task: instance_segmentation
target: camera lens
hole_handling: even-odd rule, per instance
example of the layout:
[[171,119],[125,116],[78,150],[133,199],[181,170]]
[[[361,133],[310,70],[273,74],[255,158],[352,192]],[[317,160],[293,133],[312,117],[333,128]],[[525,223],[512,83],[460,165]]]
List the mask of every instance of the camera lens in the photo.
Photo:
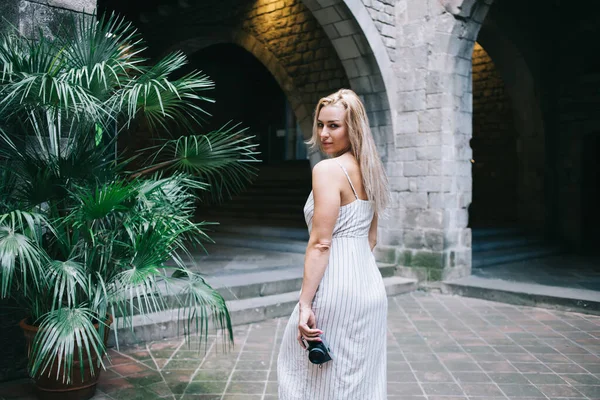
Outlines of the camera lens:
[[317,364],[321,363],[325,360],[326,356],[325,358],[326,353],[322,350],[319,348],[313,348],[309,353],[308,357],[311,362]]

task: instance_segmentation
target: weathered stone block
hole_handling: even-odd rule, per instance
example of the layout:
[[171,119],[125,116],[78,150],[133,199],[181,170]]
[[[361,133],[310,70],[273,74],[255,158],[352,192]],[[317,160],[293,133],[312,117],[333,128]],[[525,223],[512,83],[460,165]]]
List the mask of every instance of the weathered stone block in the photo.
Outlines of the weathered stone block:
[[61,32],[73,32],[75,29],[74,25],[73,12],[69,10],[54,7],[42,4],[21,0],[19,7],[19,15],[18,28],[23,34],[29,37],[37,37],[40,31],[47,37],[54,37]]
[[394,25],[383,24],[381,31],[381,35],[391,38],[393,38],[395,42],[396,28]]
[[404,170],[404,176],[426,176],[428,172],[428,161],[415,161],[413,162],[405,162],[403,166]]
[[421,249],[425,246],[425,242],[422,230],[414,230],[412,229],[404,231],[403,244],[406,249]]
[[400,229],[382,229],[378,234],[380,242],[390,246],[403,246],[403,239],[404,231]]
[[335,26],[337,30],[341,36],[349,36],[354,34],[358,32],[359,30],[358,26],[356,25],[355,21],[351,20],[344,20],[346,21],[342,21],[335,23]]
[[413,267],[400,265],[396,267],[396,274],[403,277],[412,279],[416,279],[421,282],[428,280],[428,269],[421,267]]
[[417,267],[424,267],[430,269],[439,269],[443,268],[443,255],[441,252],[437,252],[422,250],[418,251],[414,251],[412,255],[410,265]]
[[457,209],[457,199],[458,195],[455,193],[440,192],[442,193],[429,193],[430,207],[434,208],[447,209]]
[[338,12],[334,7],[330,6],[313,12],[313,15],[322,26],[330,24],[341,21],[342,19]]
[[399,194],[399,200],[402,207],[413,209],[426,209],[428,205],[427,193],[411,192],[405,192]]
[[461,235],[460,245],[463,247],[470,249],[472,246],[472,232],[470,228],[466,228],[461,230]]
[[423,228],[442,229],[444,228],[444,220],[443,218],[444,214],[442,210],[431,209],[427,209],[421,211],[418,216],[416,226],[419,226]]
[[390,190],[397,191],[405,191],[409,189],[409,187],[408,178],[404,177],[396,176],[398,177],[389,177],[389,182]]
[[422,111],[418,112],[419,128],[419,132],[433,132],[440,131],[444,123],[442,109],[434,109],[430,110]]
[[460,246],[460,238],[461,230],[454,229],[452,230],[446,230],[444,234],[444,248],[448,249],[452,249]]
[[425,90],[415,90],[417,91],[401,92],[399,95],[398,109],[402,112],[423,110],[427,107],[426,94]]
[[410,47],[399,47],[397,50],[397,55],[399,60],[398,67],[402,68],[404,65],[405,71],[409,71],[417,69],[426,69],[428,61],[428,49],[426,45],[420,45],[422,46]]
[[459,99],[450,93],[426,93],[426,100],[427,108],[431,109],[438,108],[450,108],[454,106]]
[[461,250],[452,250],[446,253],[447,261],[447,265],[451,268],[463,266],[471,266],[471,251],[468,249]]
[[405,47],[414,47],[424,43],[424,33],[426,28],[424,24],[420,23],[412,23],[400,27],[399,38],[400,36],[399,42],[400,46]]
[[366,75],[361,71],[360,70],[355,62],[356,59],[350,59],[346,60],[343,60],[342,63],[343,65],[348,78],[354,78],[359,76]]
[[19,0],[8,0],[0,2],[0,15],[5,20],[0,20],[0,33],[6,30],[13,29],[10,25],[17,27],[19,22]]
[[432,176],[443,176],[444,174],[443,161],[441,160],[430,160],[428,163],[428,174]]
[[341,36],[339,32],[337,30],[335,26],[335,24],[331,24],[323,26],[323,28],[327,35],[330,39],[334,39],[339,37]]
[[437,230],[427,230],[424,234],[424,239],[425,247],[431,250],[436,251],[442,251],[444,248],[444,232]]
[[427,146],[425,147],[421,147],[417,148],[417,153],[416,155],[418,160],[437,160],[441,159],[441,146]]
[[392,160],[395,161],[409,161],[416,160],[416,149],[414,148],[400,148],[395,150],[394,150],[392,154]]
[[70,10],[78,12],[82,12],[90,14],[94,13],[96,8],[96,0],[36,0],[35,2],[44,4],[52,7],[56,7]]
[[398,92],[411,91],[422,89],[426,88],[426,71],[423,69],[414,69],[409,62],[405,64],[404,69],[402,66],[402,62],[401,61],[394,63],[394,68],[396,71],[397,86]]
[[412,112],[405,112],[401,113],[398,113],[396,118],[397,134],[413,134],[419,132],[419,118],[418,113]]
[[[371,92],[372,90],[369,78],[365,76],[350,79],[350,83],[353,90],[357,91],[361,91],[367,93]],[[370,121],[373,122],[375,121]]]
[[427,269],[427,280],[430,281],[438,281],[442,280],[443,273],[443,269],[435,269],[429,268],[431,269]]
[[397,254],[397,247],[395,246],[381,245],[377,245],[374,250],[375,259],[380,262],[385,263],[396,264],[398,259]]
[[[380,93],[384,93],[386,90],[384,82],[382,77],[381,74],[377,73],[378,74],[373,74],[369,76],[369,77],[373,90]],[[388,110],[389,108],[389,103],[388,105]]]
[[437,71],[433,70],[428,72],[427,79],[426,94],[433,94],[444,93],[448,94],[449,90],[448,89],[452,87],[452,75],[446,72],[442,71]]
[[427,1],[409,1],[406,8],[407,16],[408,20],[411,21],[423,20],[429,16],[428,4]]
[[436,176],[424,176],[422,177],[417,177],[416,180],[419,191],[426,192],[437,192],[441,191],[443,178]]

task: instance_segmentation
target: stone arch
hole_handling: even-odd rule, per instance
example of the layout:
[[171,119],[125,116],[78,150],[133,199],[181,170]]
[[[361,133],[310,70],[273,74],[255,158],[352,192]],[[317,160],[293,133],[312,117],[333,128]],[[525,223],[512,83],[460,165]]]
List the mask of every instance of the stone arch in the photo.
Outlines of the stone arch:
[[[233,29],[246,32],[254,37],[258,51],[268,50],[292,79],[307,115],[298,116],[299,121],[310,115],[318,99],[342,87],[350,87],[362,97],[368,110],[372,130],[383,159],[387,158],[386,150],[393,140],[393,117],[394,89],[393,70],[390,58],[393,53],[393,27],[392,6],[388,4],[384,15],[387,23],[385,32],[378,31],[368,11],[376,12],[375,7],[368,10],[360,0],[336,0],[324,2],[305,0],[268,0],[241,2],[226,0],[193,5],[190,1],[180,1],[175,4],[150,7],[140,14],[140,22],[150,28],[149,33],[158,32],[176,19],[179,27],[175,38],[156,37],[157,42],[165,43],[170,41],[183,42],[192,37],[199,38],[199,25],[209,40],[225,36],[232,41],[231,34],[215,32],[220,30]],[[308,155],[313,164],[322,157],[317,151]],[[383,40],[381,34],[388,35]]]
[[389,50],[384,43],[380,32],[376,27],[364,3],[360,0],[333,0],[325,2],[301,0],[318,21],[332,43],[342,63],[350,84],[350,88],[363,98],[368,111],[372,130],[381,156],[385,161],[388,157],[388,149],[393,142],[394,113],[396,109],[395,92],[395,82]]
[[[395,110],[395,100],[394,91],[395,81],[393,75],[392,63],[388,50],[383,42],[382,36],[376,27],[363,2],[359,0],[335,0],[327,2],[325,6],[317,2],[306,0],[302,0],[315,16],[336,48],[342,61],[352,60],[363,65],[374,66],[378,68],[372,72],[381,76],[391,110]],[[355,74],[351,63],[345,63],[344,66],[349,77]],[[351,82],[352,86],[361,86],[358,82]],[[371,84],[378,86],[377,82]],[[353,90],[358,88],[352,87]]]
[[205,48],[212,45],[225,43],[229,43],[237,45],[250,53],[265,66],[275,79],[291,104],[301,129],[306,139],[309,138],[312,132],[312,122],[311,113],[299,94],[300,93],[293,79],[288,75],[286,70],[273,53],[252,35],[242,30],[231,30],[216,32],[212,29],[209,35],[201,35],[196,38],[191,38],[172,46],[168,51],[180,50],[187,54],[192,54]]

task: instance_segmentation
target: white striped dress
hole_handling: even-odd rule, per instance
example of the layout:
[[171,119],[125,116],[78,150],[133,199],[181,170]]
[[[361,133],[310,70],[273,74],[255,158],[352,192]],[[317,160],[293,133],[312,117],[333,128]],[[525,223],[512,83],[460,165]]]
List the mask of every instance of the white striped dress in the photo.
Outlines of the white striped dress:
[[[372,202],[359,199],[345,168],[341,164],[357,200],[340,208],[339,215],[333,231],[329,262],[312,304],[316,319],[316,327],[324,332],[323,337],[330,347],[332,360],[319,367],[308,360],[308,354],[297,341],[298,305],[294,310],[286,326],[278,358],[279,400],[387,400],[386,356],[387,300],[384,284],[368,242],[368,234],[374,211]],[[304,208],[305,218],[310,232],[312,226],[314,202],[312,191]]]

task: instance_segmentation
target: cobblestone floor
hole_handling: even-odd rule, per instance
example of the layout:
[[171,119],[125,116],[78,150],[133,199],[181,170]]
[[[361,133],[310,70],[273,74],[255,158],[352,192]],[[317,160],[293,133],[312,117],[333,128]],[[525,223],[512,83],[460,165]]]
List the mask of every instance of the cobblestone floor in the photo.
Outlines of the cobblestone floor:
[[[515,306],[473,299],[416,292],[389,299],[388,360],[388,399],[434,400],[565,399],[600,399],[600,317],[581,314]],[[211,338],[207,352],[199,353],[179,339],[151,343],[138,347],[111,351],[112,366],[102,374],[95,399],[139,399],[258,400],[277,399],[276,362],[278,345],[286,319],[276,319],[235,328],[236,347],[225,354],[220,348],[222,341]],[[0,399],[32,399],[32,385],[27,381],[0,384]]]

